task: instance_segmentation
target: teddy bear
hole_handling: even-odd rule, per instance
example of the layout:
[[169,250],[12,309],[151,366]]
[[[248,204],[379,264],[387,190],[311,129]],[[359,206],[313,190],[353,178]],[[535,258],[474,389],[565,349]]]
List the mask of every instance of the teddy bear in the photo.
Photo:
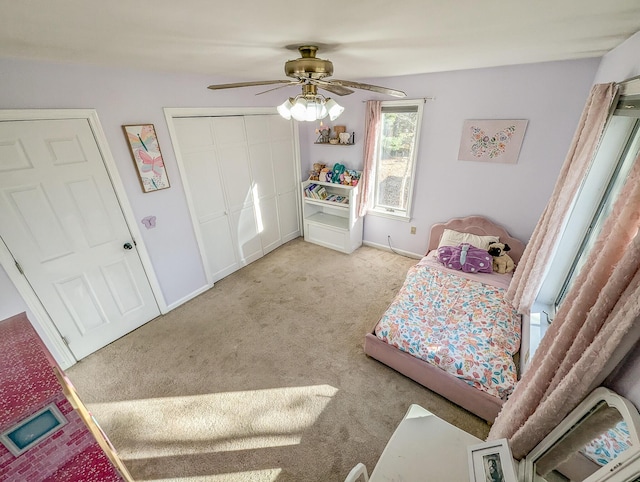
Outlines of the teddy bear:
[[508,244],[507,244],[497,242],[489,244],[487,252],[493,257],[493,271],[501,274],[513,272],[515,265],[513,260],[506,252],[511,250]]
[[326,167],[326,165],[321,163],[314,163],[313,166],[313,170],[310,171],[309,181],[310,180],[319,180],[319,176],[322,169]]

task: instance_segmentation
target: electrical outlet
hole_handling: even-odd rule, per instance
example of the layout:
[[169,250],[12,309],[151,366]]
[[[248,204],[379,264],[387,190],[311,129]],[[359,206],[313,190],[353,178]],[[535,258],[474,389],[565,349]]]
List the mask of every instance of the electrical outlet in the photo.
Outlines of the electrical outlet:
[[412,226],[410,230],[411,235],[412,234],[416,234],[416,227],[414,226]]

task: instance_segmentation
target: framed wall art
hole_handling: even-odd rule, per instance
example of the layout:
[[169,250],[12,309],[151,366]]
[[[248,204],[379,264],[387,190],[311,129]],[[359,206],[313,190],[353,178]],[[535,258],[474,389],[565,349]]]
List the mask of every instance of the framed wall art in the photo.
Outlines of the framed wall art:
[[517,482],[511,452],[506,439],[498,439],[467,447],[469,463],[470,482]]
[[469,161],[477,161],[501,163],[517,163],[518,158],[528,121],[524,120],[465,120],[463,124],[458,160]]
[[0,441],[14,456],[18,456],[49,436],[56,432],[69,422],[68,421],[53,402],[30,416],[19,422],[7,430],[0,434]]
[[146,193],[170,187],[158,141],[153,124],[144,124],[142,125],[122,125],[123,129],[126,136],[143,191]]

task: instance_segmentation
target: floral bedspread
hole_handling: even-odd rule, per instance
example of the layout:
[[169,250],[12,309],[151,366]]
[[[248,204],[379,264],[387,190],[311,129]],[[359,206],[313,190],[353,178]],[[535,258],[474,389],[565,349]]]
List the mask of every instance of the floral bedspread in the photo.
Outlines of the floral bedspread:
[[[505,288],[472,279],[461,273],[421,262],[409,270],[403,286],[392,303],[376,326],[375,333],[378,338],[410,354],[435,365],[465,381],[469,384],[496,397],[504,399],[511,393],[517,380],[516,368],[512,357],[519,350],[521,324],[520,317],[509,303],[503,300]],[[488,280],[493,274],[486,274]]]
[[603,466],[614,459],[620,454],[626,450],[632,445],[630,433],[626,422],[621,421],[613,428],[604,433],[585,446],[581,451],[587,457],[599,465]]

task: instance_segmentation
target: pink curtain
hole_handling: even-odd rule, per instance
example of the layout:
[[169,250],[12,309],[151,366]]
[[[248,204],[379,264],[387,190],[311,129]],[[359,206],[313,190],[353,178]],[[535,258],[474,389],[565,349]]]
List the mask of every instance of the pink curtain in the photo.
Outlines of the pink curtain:
[[551,197],[539,221],[525,250],[506,295],[506,297],[520,313],[529,313],[542,284],[546,272],[569,216],[571,206],[587,172],[598,145],[613,101],[617,92],[617,86],[613,83],[596,85],[592,88],[568,153],[560,173]]
[[371,195],[374,183],[372,177],[375,164],[378,126],[381,116],[381,101],[375,100],[366,101],[365,126],[364,159],[363,170],[359,183],[358,212],[358,216],[364,216],[370,206]]
[[489,439],[508,438],[515,458],[522,458],[538,443],[588,394],[595,382],[602,379],[602,372],[625,336],[636,323],[640,323],[640,237],[638,233],[640,226],[640,156],[636,161],[618,199],[585,263],[536,352],[530,366],[496,420],[489,434]]

